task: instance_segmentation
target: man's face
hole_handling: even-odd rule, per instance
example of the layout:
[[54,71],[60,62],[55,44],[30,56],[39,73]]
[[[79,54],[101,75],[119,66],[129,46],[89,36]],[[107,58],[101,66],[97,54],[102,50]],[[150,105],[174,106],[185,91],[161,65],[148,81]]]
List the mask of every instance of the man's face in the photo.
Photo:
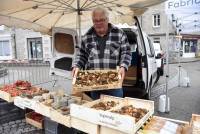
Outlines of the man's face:
[[108,28],[108,20],[105,15],[104,13],[99,11],[99,13],[97,10],[95,13],[94,11],[92,18],[95,30],[98,34],[105,34],[107,32]]

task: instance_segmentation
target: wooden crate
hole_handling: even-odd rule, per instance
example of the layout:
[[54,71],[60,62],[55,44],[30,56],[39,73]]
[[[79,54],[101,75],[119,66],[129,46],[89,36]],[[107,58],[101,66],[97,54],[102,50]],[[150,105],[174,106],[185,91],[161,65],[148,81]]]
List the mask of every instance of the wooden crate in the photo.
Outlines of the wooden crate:
[[13,102],[15,97],[12,97],[11,94],[7,93],[8,92],[2,91],[0,89],[0,98],[8,102]]
[[42,103],[39,102],[35,103],[35,112],[36,112],[42,115],[50,118],[50,115],[51,107],[45,105]]
[[29,113],[27,113],[25,117],[27,123],[28,123],[38,128],[43,129],[43,119],[42,122],[38,122],[34,120],[31,118],[30,119],[30,115],[33,113],[31,112]]
[[[72,127],[82,131],[89,134],[99,134],[100,130],[99,131],[100,126],[96,124],[83,120],[79,119],[75,117],[71,117],[71,125]],[[109,134],[108,132],[107,134]]]
[[63,125],[69,127],[71,127],[70,119],[70,115],[64,115],[58,111],[53,109],[51,109],[50,114],[50,119]]
[[[50,119],[54,121],[64,125],[68,127],[72,127],[71,126],[70,120],[71,122],[70,118],[70,114],[68,115],[64,115],[58,111],[52,108],[51,107],[50,114]],[[72,96],[73,99],[77,100],[78,103],[81,104],[82,98],[78,96]]]
[[[122,88],[122,82],[120,76],[119,77],[118,75],[119,79],[117,82],[110,84],[100,85],[90,86],[86,86],[80,87],[82,86],[78,86],[74,83],[76,83],[76,79],[73,79],[73,83],[72,81],[73,87],[73,91],[74,93],[79,92],[87,91],[100,90],[106,90],[115,89]],[[93,73],[98,72],[102,72],[104,73],[110,71],[117,72],[117,70],[86,70],[86,72],[90,72]]]
[[[130,98],[120,99],[115,97],[103,96],[104,97],[99,100],[98,100],[85,104],[81,106],[75,105],[76,104],[71,105],[71,110],[70,112],[71,116],[82,120],[87,121],[94,124],[104,126],[110,128],[126,133],[135,133],[149,118],[153,115],[154,111],[154,102],[145,100]],[[137,108],[144,108],[148,110],[148,112],[142,119],[137,122],[135,122],[135,118],[134,118],[130,116],[117,114],[117,113],[110,112],[110,111],[118,109],[122,107],[122,106],[131,105],[132,105]],[[117,100],[121,102],[120,104],[113,108],[107,111],[97,110],[90,108],[92,106],[97,103],[101,101],[106,101],[108,100],[112,100],[117,101]]]
[[[82,131],[86,133],[93,134],[126,134],[125,132],[119,131],[119,130],[104,126],[95,124],[90,122],[73,117],[71,117],[71,121],[72,127]],[[183,134],[190,134],[188,133],[187,133],[188,129],[191,129],[189,128],[188,128],[189,122],[182,121],[173,119],[166,118],[155,116],[153,117],[158,118],[160,118],[164,120],[169,121],[176,123],[180,125],[187,125],[183,128],[184,130],[183,129],[184,133],[186,130],[186,133]],[[135,134],[146,134],[148,133],[143,133],[142,129],[138,130]]]
[[[138,131],[137,133],[140,134],[157,133],[159,133],[159,129],[161,131],[162,129],[162,133],[167,133],[171,132],[173,133],[177,132],[175,133],[180,133],[181,131],[181,134],[192,134],[191,131],[191,127],[189,126],[189,122],[173,119],[163,117],[155,116],[154,116],[150,119],[156,119],[152,122],[154,122],[156,126],[158,126],[158,128],[154,128],[156,127],[154,126],[150,129],[145,129],[146,126],[145,126]],[[151,120],[146,122],[146,124],[147,126],[150,121],[151,123]],[[155,120],[158,119],[158,122],[155,123]],[[168,130],[167,132],[163,132],[167,130]],[[149,126],[151,127],[150,123]],[[151,130],[152,129],[154,130]]]
[[25,98],[18,96],[16,98],[15,96],[14,103],[15,105],[23,109],[28,108],[34,110],[35,110],[36,101],[32,99]]
[[192,134],[200,134],[200,115],[194,114],[192,114],[192,116],[190,124],[192,128]]
[[90,102],[83,104],[84,105],[71,104],[70,109],[70,115],[76,118],[88,121],[94,123],[94,122],[97,123],[98,121],[98,119],[96,117],[98,116],[98,112],[96,111],[99,111],[92,108],[89,107],[94,106],[92,105],[96,104],[102,101],[111,101],[111,100],[116,102],[118,103],[122,103],[123,99],[121,98],[115,97],[104,95],[102,95],[100,99]]
[[72,96],[80,97],[82,101],[83,99],[84,101],[87,102],[93,101],[93,99],[83,92],[75,92],[77,93],[73,93]]

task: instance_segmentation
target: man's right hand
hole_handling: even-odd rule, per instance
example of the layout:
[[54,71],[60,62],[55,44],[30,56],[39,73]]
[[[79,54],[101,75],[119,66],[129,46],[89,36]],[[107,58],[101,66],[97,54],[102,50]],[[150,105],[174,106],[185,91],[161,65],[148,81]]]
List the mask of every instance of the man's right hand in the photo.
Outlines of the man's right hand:
[[77,77],[77,72],[78,74],[79,68],[77,67],[73,67],[72,72],[72,77],[75,78]]

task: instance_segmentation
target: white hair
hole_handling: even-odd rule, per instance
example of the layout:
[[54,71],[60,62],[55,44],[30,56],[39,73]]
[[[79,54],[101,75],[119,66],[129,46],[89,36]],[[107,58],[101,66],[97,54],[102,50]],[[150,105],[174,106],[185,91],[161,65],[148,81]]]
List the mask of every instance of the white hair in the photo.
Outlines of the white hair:
[[102,12],[109,21],[109,13],[105,8],[101,7],[96,7],[98,8],[93,9],[92,14],[92,18],[95,12]]

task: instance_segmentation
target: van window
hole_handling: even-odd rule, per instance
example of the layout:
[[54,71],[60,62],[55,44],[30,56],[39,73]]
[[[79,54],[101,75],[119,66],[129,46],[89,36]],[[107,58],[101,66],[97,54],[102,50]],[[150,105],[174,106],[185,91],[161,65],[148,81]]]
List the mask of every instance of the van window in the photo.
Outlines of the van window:
[[54,38],[55,38],[54,42],[55,46],[55,49],[58,51],[56,52],[67,54],[73,54],[74,52],[74,45],[73,36],[69,34],[61,33],[55,33]]
[[150,51],[150,56],[153,57],[154,57],[155,53],[153,45],[150,39],[147,37],[149,45]]
[[128,39],[129,45],[130,43],[131,51],[132,52],[136,52],[137,46],[137,35],[132,31],[130,31],[132,30],[128,28],[124,28],[123,30],[125,33]]

